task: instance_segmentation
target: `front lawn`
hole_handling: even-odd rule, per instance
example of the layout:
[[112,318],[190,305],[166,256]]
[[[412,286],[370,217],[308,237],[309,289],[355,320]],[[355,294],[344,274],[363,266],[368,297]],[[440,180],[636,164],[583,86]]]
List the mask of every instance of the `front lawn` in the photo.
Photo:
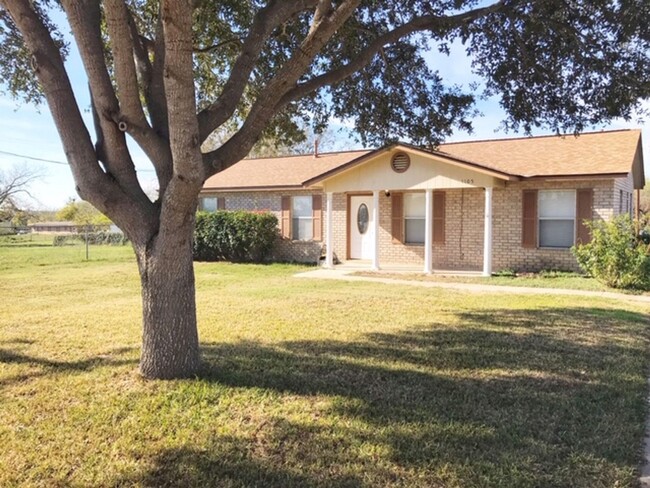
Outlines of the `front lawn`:
[[0,293],[4,296],[0,325],[0,486],[52,486],[385,487],[635,487],[637,482],[646,410],[650,328],[647,306],[587,298],[472,294],[455,291],[376,284],[294,279],[299,266],[265,265],[196,264],[200,334],[206,366],[202,377],[185,381],[143,381],[137,374],[140,334],[140,302],[137,272],[130,247],[92,247],[90,262],[70,248],[0,246]]
[[488,285],[564,289],[594,291],[606,291],[616,293],[643,295],[650,295],[650,292],[644,292],[637,290],[616,289],[608,286],[588,276],[569,272],[548,271],[539,273],[524,273],[515,275],[501,274],[495,274],[490,277],[471,275],[457,275],[431,274],[399,272],[388,272],[358,271],[351,274],[355,276],[377,277],[397,280],[426,281],[445,283],[462,283]]

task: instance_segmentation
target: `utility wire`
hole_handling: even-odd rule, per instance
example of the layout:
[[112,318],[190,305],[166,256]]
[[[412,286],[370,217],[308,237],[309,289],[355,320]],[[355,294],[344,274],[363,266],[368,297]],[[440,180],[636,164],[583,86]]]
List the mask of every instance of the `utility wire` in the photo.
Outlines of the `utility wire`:
[[37,161],[51,163],[55,164],[66,165],[67,167],[68,164],[64,162],[53,160],[34,157],[26,155],[9,152],[0,150],[0,154],[24,158]]
[[[36,161],[49,163],[63,165],[68,166],[68,163],[60,161],[54,160],[35,157],[6,151],[0,150],[0,154],[11,156],[24,158]],[[147,172],[151,172],[155,170],[151,169],[134,168],[138,171]]]

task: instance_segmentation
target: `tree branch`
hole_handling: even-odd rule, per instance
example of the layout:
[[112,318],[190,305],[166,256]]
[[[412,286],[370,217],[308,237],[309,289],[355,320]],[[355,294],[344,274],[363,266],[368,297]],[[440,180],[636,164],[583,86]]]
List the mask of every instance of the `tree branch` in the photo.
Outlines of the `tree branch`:
[[104,164],[108,171],[128,193],[136,199],[148,199],[142,190],[136,176],[134,165],[127,147],[124,132],[117,127],[120,120],[120,109],[106,65],[104,54],[104,48],[101,37],[101,14],[97,0],[64,0],[62,3],[68,17],[72,31],[79,49],[86,73],[88,77],[92,95],[105,141],[103,148]]
[[200,140],[202,142],[218,127],[228,120],[234,112],[239,102],[261,52],[269,36],[276,27],[298,13],[316,5],[319,0],[271,0],[267,6],[258,11],[254,18],[250,29],[242,45],[241,52],[232,67],[230,76],[217,100],[199,113]]
[[148,101],[148,108],[153,128],[159,135],[165,139],[169,139],[168,118],[168,110],[163,77],[163,72],[165,64],[165,36],[162,19],[162,3],[159,8],[159,13],[155,40],[149,50],[153,52],[153,60],[151,72],[151,82],[145,95]]
[[416,32],[428,31],[445,32],[456,28],[497,11],[503,8],[503,1],[467,12],[448,17],[436,16],[424,16],[416,18],[376,38],[351,61],[347,64],[339,68],[313,78],[296,86],[292,89],[280,100],[278,106],[283,107],[293,101],[300,99],[324,86],[335,84],[350,76],[364,67],[387,45]]
[[168,0],[161,2],[165,45],[164,86],[168,101],[169,127],[169,138],[173,162],[173,175],[162,197],[160,228],[160,239],[178,239],[174,234],[176,229],[192,218],[196,208],[196,197],[204,181],[194,87],[192,31],[192,0]]
[[[135,206],[132,197],[110,176],[102,171],[98,163],[93,144],[78,107],[59,51],[43,22],[33,8],[29,0],[0,0],[0,5],[7,10],[20,31],[25,44],[31,55],[35,72],[42,87],[74,177],[79,195],[104,213],[108,215],[135,241],[144,236],[147,230],[143,222],[151,222],[153,206],[147,199],[148,206],[139,201]],[[140,220],[133,219],[134,213],[139,214]]]
[[0,209],[4,204],[16,205],[13,197],[21,193],[24,193],[31,197],[27,187],[29,184],[40,176],[39,172],[26,168],[22,168],[15,166],[11,172],[7,173],[0,173]]
[[119,122],[126,123],[126,130],[145,152],[151,161],[156,171],[160,186],[165,187],[171,175],[171,156],[167,143],[153,131],[145,116],[140,99],[140,93],[134,60],[137,56],[135,46],[139,41],[133,20],[123,0],[106,0],[105,15],[112,48],[120,109]]
[[194,52],[199,53],[207,53],[215,51],[226,45],[235,43],[240,44],[243,42],[241,36],[236,38],[229,39],[210,46],[201,47],[195,46],[194,48]]
[[245,156],[256,141],[262,131],[274,115],[278,113],[278,105],[275,100],[281,99],[295,84],[308,68],[319,51],[325,46],[332,36],[347,20],[358,6],[361,0],[343,0],[336,9],[327,14],[321,9],[316,11],[309,32],[301,44],[294,52],[291,57],[269,82],[257,98],[240,130],[219,148],[204,155],[204,160],[206,176],[214,174],[233,164]]

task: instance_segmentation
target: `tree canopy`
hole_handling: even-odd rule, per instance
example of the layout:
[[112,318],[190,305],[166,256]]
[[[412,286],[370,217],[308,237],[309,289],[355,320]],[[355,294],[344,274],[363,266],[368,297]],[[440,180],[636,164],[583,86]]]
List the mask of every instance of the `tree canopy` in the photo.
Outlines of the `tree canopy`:
[[[497,96],[508,114],[507,127],[527,131],[539,126],[570,133],[618,117],[629,117],[650,94],[650,4],[645,0],[500,0],[489,3],[476,0],[166,0],[0,0],[0,73],[9,92],[31,102],[45,99],[53,116],[80,194],[124,230],[134,245],[142,278],[144,313],[144,344],[141,370],[148,376],[176,376],[197,370],[198,357],[191,250],[191,237],[198,194],[205,179],[244,158],[258,140],[268,137],[286,144],[303,138],[300,121],[310,118],[319,130],[333,117],[351,119],[363,143],[375,145],[401,138],[416,144],[436,144],[458,127],[470,129],[476,93],[448,84],[426,58],[429,50],[447,51],[451,42],[462,41],[476,73],[484,79],[489,94]],[[63,8],[83,62],[92,99],[94,137],[83,122],[63,61],[68,52],[65,39],[49,16],[56,8]],[[127,135],[139,145],[151,161],[159,183],[158,201],[152,203],[140,186],[126,141]],[[224,142],[201,153],[202,144],[215,132],[226,127],[231,135]]]

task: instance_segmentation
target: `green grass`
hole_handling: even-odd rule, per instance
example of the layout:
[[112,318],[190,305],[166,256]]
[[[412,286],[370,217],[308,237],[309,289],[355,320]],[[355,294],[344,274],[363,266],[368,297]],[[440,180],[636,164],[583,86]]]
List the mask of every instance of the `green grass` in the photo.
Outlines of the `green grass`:
[[132,252],[128,247],[92,247],[90,262],[74,249],[0,244],[0,294],[4,297],[0,329],[0,486],[55,486],[384,487],[635,487],[641,458],[650,338],[647,306],[602,300],[496,294],[474,295],[453,291],[389,285],[296,279],[291,276],[303,268],[285,265],[196,264],[197,300],[205,370],[199,379],[180,381],[144,381],[137,375],[140,335],[140,303],[138,277]]
[[576,273],[566,272],[557,272],[527,273],[514,276],[504,276],[494,275],[490,277],[479,276],[427,275],[420,273],[395,273],[364,271],[359,271],[352,274],[357,276],[378,277],[390,279],[396,279],[416,281],[428,281],[446,283],[460,283],[524,287],[566,289],[592,291],[605,291],[618,293],[650,295],[650,292],[644,292],[611,288],[593,278]]

